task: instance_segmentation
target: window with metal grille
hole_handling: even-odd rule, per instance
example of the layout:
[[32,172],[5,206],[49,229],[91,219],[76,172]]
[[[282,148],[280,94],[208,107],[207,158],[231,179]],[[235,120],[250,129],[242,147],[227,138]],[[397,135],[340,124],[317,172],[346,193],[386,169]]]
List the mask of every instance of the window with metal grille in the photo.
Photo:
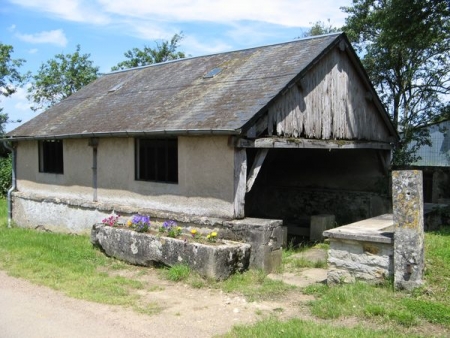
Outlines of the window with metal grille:
[[43,140],[39,142],[39,171],[45,173],[50,173],[63,174],[64,170],[63,157],[63,140]]
[[178,141],[176,138],[160,139],[141,139],[136,139],[136,156],[135,163],[136,175],[136,180],[150,181],[172,183],[178,183]]

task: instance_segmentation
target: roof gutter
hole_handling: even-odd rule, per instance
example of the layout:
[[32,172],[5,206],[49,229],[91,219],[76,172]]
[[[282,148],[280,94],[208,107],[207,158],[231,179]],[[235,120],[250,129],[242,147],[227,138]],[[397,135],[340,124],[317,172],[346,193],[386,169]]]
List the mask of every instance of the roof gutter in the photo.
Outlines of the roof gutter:
[[241,134],[241,129],[200,129],[178,130],[170,130],[162,129],[164,130],[144,131],[128,131],[106,132],[92,132],[68,134],[50,135],[22,136],[7,136],[0,140],[6,141],[11,140],[19,141],[20,140],[60,139],[75,138],[89,138],[96,137],[100,138],[113,137],[119,138],[120,137],[143,137],[166,136],[194,136],[217,135],[237,135]]
[[12,157],[12,184],[10,188],[7,193],[7,197],[8,217],[8,228],[11,228],[12,214],[12,200],[11,198],[12,192],[16,190],[16,149],[15,147],[10,145],[9,142],[3,141],[4,146],[9,150],[11,151]]

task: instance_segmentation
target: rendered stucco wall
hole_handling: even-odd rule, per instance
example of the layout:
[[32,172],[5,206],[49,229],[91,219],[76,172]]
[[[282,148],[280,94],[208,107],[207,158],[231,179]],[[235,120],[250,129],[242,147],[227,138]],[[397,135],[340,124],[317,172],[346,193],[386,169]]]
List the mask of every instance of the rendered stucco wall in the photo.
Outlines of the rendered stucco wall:
[[[17,151],[17,191],[14,196],[13,218],[16,223],[31,226],[61,226],[61,219],[70,218],[70,228],[77,231],[84,227],[90,227],[102,217],[113,210],[124,210],[130,213],[145,212],[158,217],[163,216],[184,219],[191,217],[213,217],[232,218],[234,210],[234,148],[228,146],[228,137],[178,137],[178,168],[179,180],[178,184],[169,184],[134,180],[134,138],[112,138],[99,140],[97,163],[97,202],[93,201],[92,173],[93,149],[88,145],[88,139],[64,139],[64,174],[38,173],[38,141],[24,141],[19,143]],[[84,211],[101,210],[100,214],[92,211],[90,220],[80,214]]]
[[63,142],[64,170],[64,174],[39,173],[38,142],[34,141],[20,142],[17,149],[17,190],[25,193],[40,194],[47,197],[66,197],[84,199],[84,200],[92,198],[92,149],[87,146],[87,140],[69,140]]

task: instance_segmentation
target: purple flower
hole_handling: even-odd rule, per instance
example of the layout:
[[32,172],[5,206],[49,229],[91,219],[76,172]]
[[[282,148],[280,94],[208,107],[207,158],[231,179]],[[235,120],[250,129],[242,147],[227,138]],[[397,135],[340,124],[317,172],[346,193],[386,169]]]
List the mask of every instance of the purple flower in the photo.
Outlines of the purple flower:
[[168,220],[163,223],[163,227],[166,229],[169,229],[176,226],[178,224],[174,221],[172,220]]
[[137,225],[138,224],[147,224],[147,226],[150,222],[150,220],[149,216],[141,215],[138,214],[133,217],[132,222],[133,223]]

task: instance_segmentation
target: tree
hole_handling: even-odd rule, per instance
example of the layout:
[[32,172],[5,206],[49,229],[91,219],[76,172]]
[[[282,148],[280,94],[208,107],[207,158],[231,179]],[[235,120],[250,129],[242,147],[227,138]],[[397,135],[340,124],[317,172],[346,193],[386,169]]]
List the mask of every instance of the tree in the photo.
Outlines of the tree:
[[31,108],[36,111],[43,108],[47,108],[66,98],[84,86],[95,80],[98,76],[99,67],[93,66],[93,61],[90,60],[90,54],[80,54],[80,45],[77,45],[75,53],[71,54],[57,54],[54,59],[51,59],[41,65],[36,75],[32,76],[32,84],[28,91],[29,92],[28,99],[36,104]]
[[[7,45],[0,43],[0,96],[6,97],[10,96],[16,92],[18,86],[21,86],[25,77],[19,73],[19,69],[23,64],[26,61],[22,59],[13,59],[11,56],[14,51],[13,46]],[[7,113],[3,113],[3,107],[0,107],[0,135],[4,135],[4,128],[6,123],[10,122],[9,117]]]
[[353,7],[343,7],[343,11],[350,14],[346,21],[344,29],[363,57],[362,62],[381,99],[392,118],[393,123],[401,135],[401,144],[395,149],[393,164],[402,165],[411,163],[418,159],[414,152],[422,145],[430,143],[429,136],[419,127],[437,119],[445,111],[446,97],[450,92],[450,7],[445,0],[353,0]]
[[3,155],[5,156],[0,157],[0,196],[2,197],[6,197],[8,191],[11,186],[12,180],[12,157],[10,153],[8,154]]
[[125,57],[129,59],[121,62],[111,68],[112,71],[120,70],[153,64],[178,59],[185,58],[185,54],[177,50],[179,46],[179,42],[183,39],[183,35],[181,31],[180,34],[175,34],[170,41],[164,41],[161,43],[156,42],[156,48],[151,48],[145,45],[143,50],[135,48],[124,53]]
[[329,34],[339,32],[341,31],[341,29],[336,27],[333,27],[330,22],[329,18],[326,23],[322,21],[318,21],[314,23],[310,23],[312,26],[309,30],[303,33],[303,37],[315,36],[320,35]]

